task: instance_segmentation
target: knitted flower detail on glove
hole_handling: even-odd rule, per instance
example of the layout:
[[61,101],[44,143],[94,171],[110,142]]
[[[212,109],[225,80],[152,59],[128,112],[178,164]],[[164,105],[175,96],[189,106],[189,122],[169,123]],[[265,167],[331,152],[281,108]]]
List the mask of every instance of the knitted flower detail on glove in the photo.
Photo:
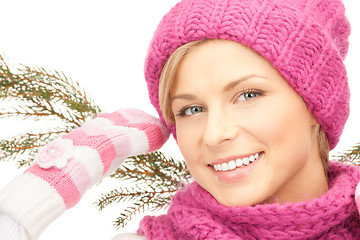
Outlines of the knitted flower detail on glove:
[[59,169],[64,168],[72,156],[73,154],[73,149],[74,147],[72,141],[68,139],[59,138],[41,148],[35,159],[36,163],[42,168],[49,169],[47,168],[55,167]]

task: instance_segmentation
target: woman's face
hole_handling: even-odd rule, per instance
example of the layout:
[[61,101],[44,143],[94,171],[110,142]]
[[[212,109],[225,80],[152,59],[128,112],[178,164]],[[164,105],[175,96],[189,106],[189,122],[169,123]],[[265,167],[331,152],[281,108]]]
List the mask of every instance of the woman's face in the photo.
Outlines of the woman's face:
[[223,205],[230,206],[252,205],[265,202],[274,202],[301,201],[311,197],[312,191],[319,191],[315,182],[318,178],[319,168],[323,172],[321,161],[318,156],[317,141],[313,134],[317,122],[307,109],[302,99],[273,67],[262,57],[250,49],[240,44],[224,40],[210,40],[192,49],[180,63],[171,91],[171,108],[175,117],[178,144],[194,179]]

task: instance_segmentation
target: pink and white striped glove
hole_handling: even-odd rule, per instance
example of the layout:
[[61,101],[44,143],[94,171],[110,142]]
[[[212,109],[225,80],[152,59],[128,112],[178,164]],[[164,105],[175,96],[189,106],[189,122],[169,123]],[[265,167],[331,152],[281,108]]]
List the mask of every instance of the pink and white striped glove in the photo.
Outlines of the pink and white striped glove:
[[98,117],[84,124],[79,128],[64,136],[54,141],[42,148],[36,158],[36,163],[26,171],[42,178],[57,190],[63,199],[67,208],[74,206],[80,199],[83,193],[90,187],[95,184],[105,176],[116,170],[127,157],[154,151],[160,148],[168,138],[169,133],[166,127],[162,124],[160,120],[141,111],[136,109],[123,109],[110,114],[103,113],[98,115]]
[[97,118],[85,123],[79,128],[64,136],[44,146],[36,157],[36,163],[23,174],[14,179],[5,189],[0,192],[0,211],[7,213],[26,229],[31,239],[36,239],[49,223],[61,214],[65,210],[72,207],[78,203],[85,191],[118,168],[127,157],[157,150],[165,143],[169,136],[169,132],[166,126],[160,120],[137,109],[122,109],[110,114],[99,114]]

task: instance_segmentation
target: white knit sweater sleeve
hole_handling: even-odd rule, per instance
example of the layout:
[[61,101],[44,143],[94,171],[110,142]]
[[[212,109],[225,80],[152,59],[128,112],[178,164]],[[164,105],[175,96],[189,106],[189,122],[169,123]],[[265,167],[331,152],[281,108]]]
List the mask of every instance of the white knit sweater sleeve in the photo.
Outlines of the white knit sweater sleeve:
[[26,231],[13,219],[9,216],[1,212],[0,213],[0,240],[29,240],[29,238],[27,235]]
[[[29,238],[26,233],[26,232],[16,221],[6,214],[0,212],[0,240],[29,240]],[[146,240],[146,238],[142,236],[140,236],[135,233],[127,233],[125,234],[121,234],[116,236],[111,240]]]
[[[25,229],[27,234],[31,240],[36,240],[49,224],[64,212],[66,208],[62,198],[48,183],[40,178],[29,173],[24,173],[14,178],[5,188],[0,191],[0,212],[5,213],[17,222],[21,227],[21,229]],[[1,224],[0,228],[4,228]]]

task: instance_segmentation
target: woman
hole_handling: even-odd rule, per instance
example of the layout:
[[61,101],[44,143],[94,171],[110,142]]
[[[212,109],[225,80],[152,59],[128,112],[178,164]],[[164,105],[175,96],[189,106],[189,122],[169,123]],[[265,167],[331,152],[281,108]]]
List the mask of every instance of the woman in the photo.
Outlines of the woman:
[[[167,215],[156,217],[145,217],[142,221],[136,238],[160,239],[355,239],[360,236],[359,215],[355,202],[354,192],[360,177],[359,168],[336,163],[328,163],[328,154],[337,144],[349,112],[349,93],[345,68],[343,62],[347,52],[350,27],[345,15],[342,3],[338,1],[206,1],[186,0],[179,3],[162,19],[150,45],[145,71],[151,102],[158,111],[161,118],[174,135],[195,181],[174,197]],[[127,155],[158,149],[166,139],[166,128],[160,123],[144,114],[134,111],[123,111],[111,114],[104,114],[43,150],[38,157],[38,164],[29,169],[26,176],[16,180],[3,191],[0,210],[9,214],[23,226],[31,239],[36,238],[47,224],[48,220],[37,221],[11,206],[10,201],[18,196],[18,187],[28,184],[27,188],[34,186],[35,181],[45,180],[37,190],[46,189],[52,186],[51,199],[56,199],[52,206],[47,206],[38,216],[37,220],[50,210],[53,219],[67,208],[74,206],[87,188],[109,172]],[[93,153],[89,151],[83,155],[83,145],[98,151],[93,161],[101,164],[101,173],[89,170],[88,161],[82,161]],[[141,145],[123,137],[128,135],[130,139],[144,139],[146,133],[147,141],[134,152],[119,153],[115,149],[127,149],[124,145],[133,147]],[[107,132],[108,127],[116,128],[119,132]],[[98,129],[102,129],[101,136],[106,136],[106,141],[99,137]],[[62,152],[54,157],[51,152]],[[86,182],[83,172],[89,175]],[[114,154],[107,154],[112,147]],[[108,141],[113,144],[97,144]],[[117,238],[129,239],[129,235]],[[80,161],[85,167],[78,167]],[[44,202],[44,198],[37,201]]]

